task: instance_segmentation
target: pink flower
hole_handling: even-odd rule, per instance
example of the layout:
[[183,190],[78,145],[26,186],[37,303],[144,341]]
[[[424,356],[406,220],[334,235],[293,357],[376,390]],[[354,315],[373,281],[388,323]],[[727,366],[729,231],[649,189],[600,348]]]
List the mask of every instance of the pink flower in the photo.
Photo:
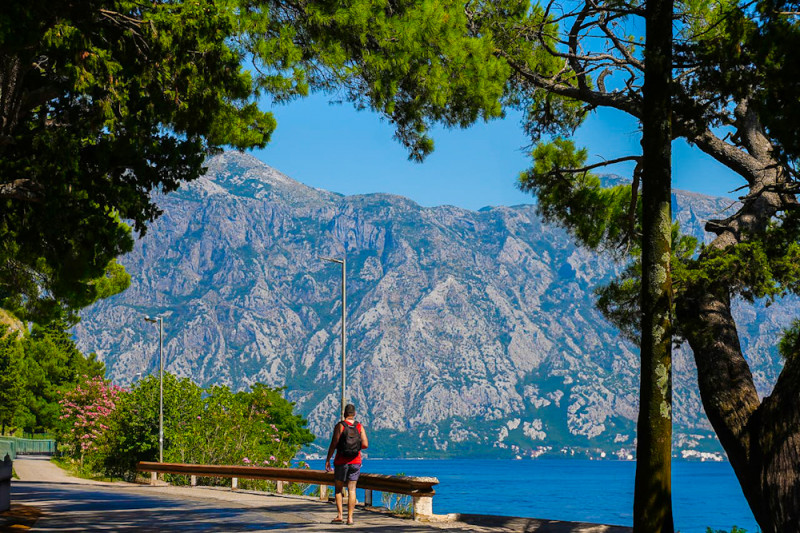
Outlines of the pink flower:
[[245,457],[244,456],[243,461],[244,463],[249,464],[250,462],[249,458]]
[[271,460],[269,461],[274,461],[276,460],[275,456],[271,455],[269,459]]

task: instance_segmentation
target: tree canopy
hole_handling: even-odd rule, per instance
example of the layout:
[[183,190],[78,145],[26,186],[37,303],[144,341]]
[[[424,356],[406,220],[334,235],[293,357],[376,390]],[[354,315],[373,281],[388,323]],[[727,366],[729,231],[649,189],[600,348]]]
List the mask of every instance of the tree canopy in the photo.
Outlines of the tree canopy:
[[58,428],[61,411],[59,403],[65,392],[75,387],[82,379],[104,375],[105,365],[97,360],[96,354],[85,355],[78,350],[67,330],[68,324],[61,321],[52,321],[44,326],[34,325],[31,332],[20,333],[4,331],[0,332],[0,423],[4,432],[8,429],[13,431],[20,430],[29,433],[53,432]]
[[[765,532],[785,531],[800,522],[800,358],[789,357],[770,395],[760,400],[740,343],[731,309],[733,299],[775,298],[798,291],[800,227],[797,222],[797,132],[794,122],[798,77],[790,74],[798,67],[786,48],[799,34],[796,2],[702,2],[686,1],[676,11],[672,93],[672,132],[743,178],[741,199],[717,220],[708,220],[706,230],[715,236],[707,246],[673,231],[672,267],[675,290],[675,328],[691,345],[697,366],[700,391],[706,413],[726,451],[757,521]],[[609,161],[588,161],[587,152],[566,140],[589,112],[603,106],[643,120],[643,45],[634,29],[642,25],[644,2],[553,2],[529,7],[525,1],[472,5],[473,32],[492,35],[512,70],[505,102],[525,111],[524,125],[534,143],[534,166],[520,177],[520,187],[537,195],[544,218],[564,224],[583,244],[621,257],[632,252],[634,261],[619,280],[600,291],[600,303],[609,318],[633,339],[641,336],[641,184],[652,177],[643,172],[641,152]],[[631,184],[604,189],[594,171],[622,161],[636,161]],[[792,330],[780,345],[784,354],[796,350],[797,330]]]
[[240,0],[161,1],[91,0],[75,3],[53,0],[9,1],[0,16],[0,306],[24,318],[47,320],[124,289],[130,281],[113,259],[133,248],[132,230],[141,235],[160,212],[151,193],[167,193],[202,174],[204,157],[225,147],[241,149],[265,146],[277,126],[270,108],[317,89],[381,114],[395,125],[397,137],[418,160],[430,152],[433,143],[426,133],[432,121],[460,127],[501,114],[499,102],[507,72],[504,62],[494,57],[490,39],[466,35],[463,4],[452,1],[401,2],[354,0],[348,2]]

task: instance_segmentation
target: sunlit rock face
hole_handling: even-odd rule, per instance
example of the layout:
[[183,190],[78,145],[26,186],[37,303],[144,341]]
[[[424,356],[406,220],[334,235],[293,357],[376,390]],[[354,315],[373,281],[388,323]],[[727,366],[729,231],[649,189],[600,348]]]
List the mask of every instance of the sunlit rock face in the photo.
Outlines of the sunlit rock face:
[[[82,350],[99,352],[113,380],[126,383],[157,368],[156,329],[142,320],[145,314],[164,314],[166,370],[206,384],[220,383],[241,389],[257,381],[286,387],[286,394],[309,419],[321,447],[338,413],[340,377],[340,266],[319,260],[319,256],[347,256],[347,361],[348,395],[358,407],[358,417],[371,431],[371,454],[384,456],[588,454],[627,457],[633,449],[637,405],[637,352],[595,309],[593,289],[611,278],[621,266],[577,246],[561,228],[543,222],[532,205],[485,208],[476,212],[449,206],[424,208],[405,198],[383,194],[344,196],[303,185],[245,154],[227,153],[210,160],[207,175],[160,200],[164,213],[122,261],[134,279],[128,291],[86,310],[75,332]],[[780,368],[774,340],[798,309],[796,300],[765,307],[736,306],[743,338],[762,394],[767,393]],[[706,453],[717,449],[696,392],[694,364],[686,347],[675,353],[675,416],[678,447]],[[731,200],[675,191],[673,209],[684,230],[703,239],[703,221],[729,207]]]

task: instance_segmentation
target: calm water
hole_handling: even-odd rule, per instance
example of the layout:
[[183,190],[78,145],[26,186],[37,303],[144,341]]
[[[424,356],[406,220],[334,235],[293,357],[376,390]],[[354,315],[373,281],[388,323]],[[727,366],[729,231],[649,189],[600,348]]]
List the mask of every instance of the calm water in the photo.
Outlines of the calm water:
[[[437,477],[440,481],[434,501],[434,511],[438,513],[458,512],[543,518],[625,525],[631,525],[635,462],[548,459],[530,460],[404,460],[370,459],[365,461],[364,472]],[[673,504],[676,529],[684,533],[705,533],[707,527],[729,531],[734,525],[755,533],[758,529],[729,463],[673,462]],[[324,468],[323,461],[310,461],[312,468]]]

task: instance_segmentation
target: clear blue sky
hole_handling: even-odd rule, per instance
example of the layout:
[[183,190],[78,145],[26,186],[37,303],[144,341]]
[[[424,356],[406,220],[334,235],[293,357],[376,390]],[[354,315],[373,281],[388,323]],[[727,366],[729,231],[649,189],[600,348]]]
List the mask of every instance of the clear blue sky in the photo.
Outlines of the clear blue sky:
[[[253,154],[269,165],[299,181],[312,186],[349,195],[376,192],[384,192],[405,196],[425,206],[449,204],[475,210],[488,205],[512,205],[532,202],[532,198],[515,187],[517,175],[531,164],[525,147],[529,141],[524,137],[517,114],[488,123],[480,123],[466,130],[437,129],[432,133],[437,149],[422,163],[408,162],[406,150],[393,138],[393,128],[370,111],[356,111],[350,104],[330,105],[326,96],[316,95],[273,109],[279,125],[269,146]],[[590,149],[589,164],[639,152],[637,124],[622,113],[602,109],[593,115],[578,132],[575,142]],[[712,195],[733,196],[727,193],[741,184],[735,175],[705,155],[681,142],[675,142],[673,149],[674,187]],[[610,171],[630,177],[632,165],[624,165]]]

